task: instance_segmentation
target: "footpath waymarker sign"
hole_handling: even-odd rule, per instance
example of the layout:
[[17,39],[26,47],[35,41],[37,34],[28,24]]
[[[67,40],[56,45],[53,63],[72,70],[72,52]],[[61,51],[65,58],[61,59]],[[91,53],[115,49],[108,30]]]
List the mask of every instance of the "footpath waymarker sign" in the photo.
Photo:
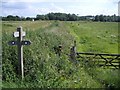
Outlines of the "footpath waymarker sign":
[[20,74],[23,81],[24,76],[23,63],[23,45],[29,45],[32,43],[29,41],[23,41],[23,37],[25,37],[26,33],[23,31],[21,26],[19,27],[18,27],[16,32],[13,33],[13,37],[17,37],[17,41],[9,41],[8,44],[11,45],[17,45],[18,49],[18,60],[19,64],[18,66],[19,72],[19,76]]
[[32,43],[29,41],[22,41],[21,44],[24,45],[30,45]]
[[[19,32],[18,31],[13,33],[13,37],[19,37]],[[22,36],[24,36],[25,38],[26,34],[25,32],[24,32],[22,32]]]
[[17,45],[19,43],[16,41],[9,41],[8,44],[11,45]]

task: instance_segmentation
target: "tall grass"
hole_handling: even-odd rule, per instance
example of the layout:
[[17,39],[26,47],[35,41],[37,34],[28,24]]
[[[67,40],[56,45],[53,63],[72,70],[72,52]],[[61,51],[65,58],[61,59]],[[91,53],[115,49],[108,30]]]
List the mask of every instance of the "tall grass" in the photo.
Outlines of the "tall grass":
[[[89,67],[86,62],[86,67],[85,65],[81,63],[75,64],[73,62],[69,61],[69,55],[68,57],[69,52],[74,40],[77,40],[77,49],[78,51],[93,52],[102,52],[113,53],[117,53],[117,38],[116,23],[102,23],[80,22],[73,22],[51,21],[36,21],[34,22],[4,22],[2,23],[3,27],[2,34],[2,40],[3,52],[2,50],[3,59],[2,57],[3,63],[3,73],[2,71],[3,77],[3,88],[19,88],[23,87],[28,88],[32,87],[55,88],[101,88],[105,87],[98,79],[104,80],[108,83],[111,84],[112,79],[109,79],[108,75],[106,74],[109,72],[104,69],[94,68]],[[15,31],[17,26],[19,26],[19,25],[23,26],[23,30],[27,33],[25,38],[23,39],[28,40],[29,40],[33,43],[29,46],[24,46],[24,69],[25,77],[23,81],[20,80],[18,74],[17,75],[18,71],[17,65],[18,67],[17,52],[17,46],[9,46],[7,43],[12,40],[16,40],[17,39],[12,37],[12,33]],[[54,49],[53,48],[58,46],[62,44],[62,49],[61,56],[55,53]],[[103,78],[98,74],[101,69],[101,73],[106,76]],[[115,87],[117,87],[117,81],[116,82],[114,81]],[[94,78],[92,77],[96,75],[98,75]],[[112,25],[110,29],[109,25]],[[110,49],[104,49],[107,48],[110,47]],[[100,36],[100,38],[98,37],[96,36]],[[102,41],[102,45],[100,44]],[[112,44],[109,42],[113,42]],[[118,77],[115,79],[116,81]],[[113,36],[115,35],[116,37]]]

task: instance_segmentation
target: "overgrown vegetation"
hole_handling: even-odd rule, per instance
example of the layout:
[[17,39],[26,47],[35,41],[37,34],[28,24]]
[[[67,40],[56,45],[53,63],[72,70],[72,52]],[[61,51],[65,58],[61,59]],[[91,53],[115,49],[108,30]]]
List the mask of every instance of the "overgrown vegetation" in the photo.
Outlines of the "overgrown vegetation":
[[[69,58],[68,54],[70,53],[70,48],[73,44],[73,41],[76,40],[77,42],[77,51],[80,52],[95,52],[114,53],[118,53],[118,31],[117,23],[86,22],[76,22],[54,21],[36,21],[34,22],[3,22],[2,25],[3,29],[2,30],[2,49],[3,47],[2,54],[2,59],[3,65],[2,63],[3,88],[30,88],[34,87],[41,88],[103,88],[110,87],[114,88],[119,87],[119,81],[120,83],[119,74],[120,74],[119,70],[113,70],[108,68],[94,67],[93,68],[92,63],[88,62],[88,63],[84,62],[87,60],[78,60],[81,62],[76,64],[70,61]],[[19,25],[23,26],[24,31],[27,33],[25,38],[23,39],[29,40],[33,43],[29,46],[24,46],[24,69],[25,77],[23,81],[22,82],[17,73],[18,73],[17,46],[10,46],[8,45],[8,41],[15,40],[17,39],[12,37],[12,34],[16,29]],[[56,53],[55,52],[53,48],[60,45],[62,45],[62,51],[60,56]]]

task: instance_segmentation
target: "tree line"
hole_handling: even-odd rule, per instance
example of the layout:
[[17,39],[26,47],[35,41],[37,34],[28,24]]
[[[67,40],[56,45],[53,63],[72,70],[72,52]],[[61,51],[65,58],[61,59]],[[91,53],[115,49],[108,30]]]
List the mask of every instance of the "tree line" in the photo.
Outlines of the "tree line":
[[9,15],[5,17],[1,17],[3,21],[30,21],[34,19],[35,20],[53,20],[68,21],[86,21],[84,20],[90,21],[88,20],[92,21],[96,21],[107,22],[120,22],[120,16],[116,16],[115,14],[110,16],[111,15],[104,15],[100,14],[102,15],[90,16],[92,15],[86,16],[79,16],[75,14],[71,14],[61,13],[47,13],[49,14],[42,15],[38,14],[38,16],[37,14],[35,18],[29,17],[25,17],[27,18],[18,16]]

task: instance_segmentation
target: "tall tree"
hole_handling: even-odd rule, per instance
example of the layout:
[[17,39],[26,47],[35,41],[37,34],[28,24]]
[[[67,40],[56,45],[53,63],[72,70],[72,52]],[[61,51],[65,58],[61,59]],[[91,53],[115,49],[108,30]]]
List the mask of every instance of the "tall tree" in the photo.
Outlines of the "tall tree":
[[95,21],[100,21],[99,16],[97,14],[95,17]]

